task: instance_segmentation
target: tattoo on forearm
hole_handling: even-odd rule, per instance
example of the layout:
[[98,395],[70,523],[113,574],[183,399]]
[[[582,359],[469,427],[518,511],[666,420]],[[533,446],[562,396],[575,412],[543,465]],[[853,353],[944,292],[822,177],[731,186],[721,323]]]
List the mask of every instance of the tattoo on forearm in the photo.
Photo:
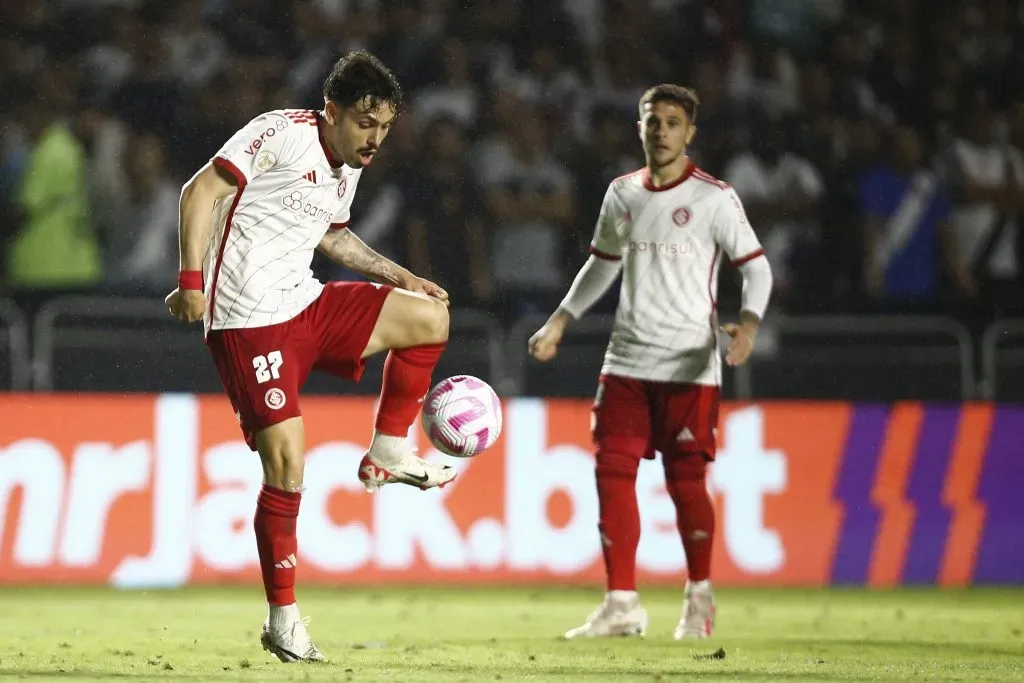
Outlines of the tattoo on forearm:
[[388,284],[398,284],[399,267],[391,261],[376,252],[368,246],[347,228],[342,228],[327,235],[321,243],[321,250],[330,258],[337,263],[367,277]]

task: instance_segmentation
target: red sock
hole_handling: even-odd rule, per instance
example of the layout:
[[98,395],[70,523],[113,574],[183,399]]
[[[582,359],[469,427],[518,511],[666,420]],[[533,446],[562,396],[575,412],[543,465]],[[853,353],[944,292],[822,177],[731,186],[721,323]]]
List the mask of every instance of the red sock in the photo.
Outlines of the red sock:
[[254,526],[264,585],[268,603],[276,606],[289,605],[295,602],[294,588],[297,545],[296,525],[302,493],[285,491],[264,484],[258,498]]
[[694,582],[709,579],[715,524],[715,514],[713,504],[706,488],[707,461],[701,453],[665,457],[666,484],[677,511],[677,525],[682,541],[687,562],[689,579]]
[[388,353],[383,372],[383,379],[379,405],[375,423],[376,430],[384,435],[405,437],[421,408],[421,400],[429,390],[432,373],[445,347],[445,344],[432,344],[392,350]]
[[599,504],[600,532],[607,577],[607,590],[636,590],[635,570],[637,549],[640,537],[640,522],[636,491],[636,479],[639,459],[615,453],[598,453],[596,475]]

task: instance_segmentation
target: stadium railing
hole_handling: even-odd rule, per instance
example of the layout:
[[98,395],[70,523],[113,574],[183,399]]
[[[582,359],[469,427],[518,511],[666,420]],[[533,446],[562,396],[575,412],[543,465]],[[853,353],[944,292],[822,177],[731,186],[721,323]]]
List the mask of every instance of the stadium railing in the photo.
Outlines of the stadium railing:
[[220,387],[214,366],[203,346],[200,327],[182,325],[169,316],[165,305],[160,299],[108,296],[70,296],[52,299],[41,307],[35,318],[33,338],[33,384],[36,390],[95,391],[219,391]]
[[[737,399],[772,398],[875,400],[968,400],[979,397],[1024,399],[1024,381],[1007,381],[1007,373],[1017,371],[1024,380],[1024,320],[1005,320],[990,327],[982,340],[982,382],[976,382],[975,346],[967,329],[954,319],[939,317],[843,316],[773,317],[765,323],[758,351],[748,366],[724,373],[724,396]],[[7,376],[0,360],[0,381],[15,389],[82,391],[155,391],[219,392],[221,387],[211,361],[201,342],[198,327],[184,326],[169,318],[161,299],[100,296],[60,297],[45,304],[36,316],[30,356],[26,319],[11,302],[0,301],[0,344],[6,341]],[[452,338],[437,375],[468,373],[488,379],[502,395],[587,396],[593,393],[613,319],[610,315],[587,317],[570,327],[556,363],[541,365],[528,359],[527,339],[547,319],[542,314],[519,318],[506,331],[497,317],[479,310],[453,309],[451,322]],[[376,391],[382,357],[371,362],[366,381],[357,386],[314,375],[306,389],[311,393],[371,393]]]
[[[506,336],[506,382],[502,389],[509,395],[538,395],[554,397],[574,397],[592,395],[596,389],[597,375],[601,367],[614,317],[613,315],[589,315],[569,325],[555,362],[542,365],[529,359],[527,350],[528,338],[548,319],[543,314],[523,316],[510,327]],[[723,375],[723,394],[728,397],[751,397],[750,367],[746,366]]]
[[[925,317],[901,318],[882,316],[775,316],[765,323],[758,350],[748,365],[723,374],[723,394],[730,399],[775,398],[876,400],[922,399],[939,400],[961,400],[975,398],[974,345],[967,329],[954,319]],[[543,315],[530,315],[515,321],[507,335],[506,392],[514,395],[575,396],[592,394],[613,320],[612,316],[589,316],[573,324],[566,334],[557,362],[543,366],[529,361],[526,350],[528,337],[547,319]]]
[[989,400],[1012,401],[1024,401],[1024,319],[1005,319],[993,323],[986,329],[981,338],[981,363],[983,380],[980,391],[981,397]]
[[[171,319],[161,299],[92,296],[57,297],[41,307],[35,319],[32,372],[36,390],[93,391],[155,391],[221,392],[220,382],[209,355],[203,346],[199,325],[187,326]],[[438,374],[477,374],[498,386],[502,384],[504,350],[500,322],[493,316],[482,311],[462,309],[451,311],[452,340],[438,370]],[[367,370],[367,382],[357,385],[315,374],[305,388],[310,393],[371,393],[379,384],[379,373]],[[369,364],[373,367],[384,363],[382,355]]]
[[751,396],[769,399],[820,399],[841,398],[858,401],[930,400],[939,401],[970,400],[976,398],[975,344],[967,328],[953,318],[921,316],[777,316],[766,321],[764,336],[774,337],[771,352],[755,356],[750,364]]
[[28,325],[25,317],[21,311],[12,301],[0,298],[0,344],[5,350],[0,357],[0,386],[5,386],[12,390],[28,390],[31,386],[31,374]]

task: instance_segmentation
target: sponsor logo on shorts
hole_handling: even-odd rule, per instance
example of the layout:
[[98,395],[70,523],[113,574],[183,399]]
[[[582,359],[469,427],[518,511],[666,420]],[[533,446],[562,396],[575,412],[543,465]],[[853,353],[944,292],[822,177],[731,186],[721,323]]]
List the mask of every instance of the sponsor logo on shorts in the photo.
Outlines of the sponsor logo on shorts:
[[272,387],[265,393],[264,401],[267,407],[273,410],[277,410],[285,406],[286,402],[286,396],[283,390],[276,387]]

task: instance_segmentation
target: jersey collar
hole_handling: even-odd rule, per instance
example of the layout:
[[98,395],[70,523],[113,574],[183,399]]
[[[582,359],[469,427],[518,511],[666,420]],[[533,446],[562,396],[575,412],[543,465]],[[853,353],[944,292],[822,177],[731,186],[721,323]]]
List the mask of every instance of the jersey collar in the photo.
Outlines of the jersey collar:
[[645,167],[643,171],[643,185],[646,190],[653,192],[659,192],[673,189],[688,179],[693,173],[696,167],[694,163],[691,159],[687,159],[687,164],[679,178],[669,184],[659,187],[654,186],[651,180],[649,167]]

